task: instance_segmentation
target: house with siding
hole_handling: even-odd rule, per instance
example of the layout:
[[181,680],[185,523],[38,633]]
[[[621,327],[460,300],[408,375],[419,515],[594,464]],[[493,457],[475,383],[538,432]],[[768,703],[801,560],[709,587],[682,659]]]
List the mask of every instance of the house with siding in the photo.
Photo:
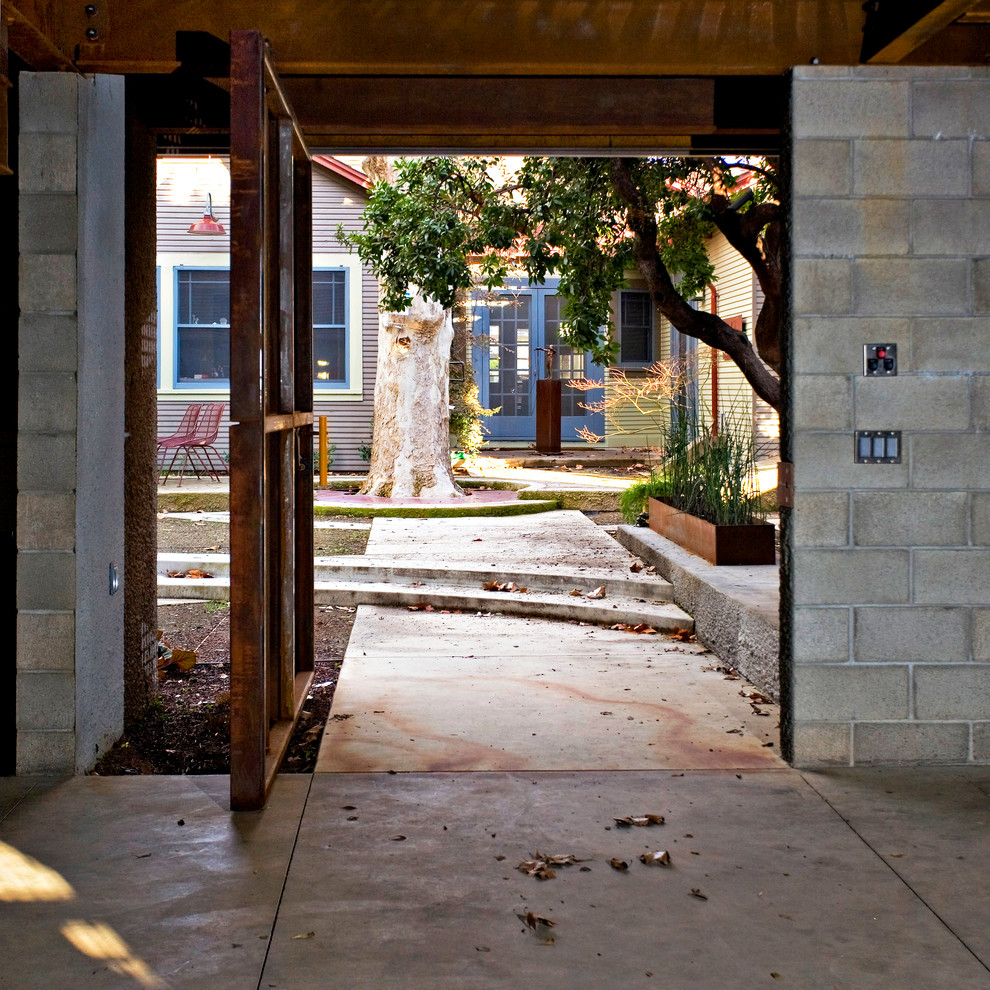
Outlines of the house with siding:
[[[174,433],[189,403],[229,401],[229,226],[230,178],[227,160],[220,157],[160,157],[157,170],[158,384],[158,434]],[[313,158],[313,244],[314,416],[327,415],[329,439],[334,446],[333,469],[359,471],[366,466],[359,449],[371,439],[378,320],[378,285],[373,275],[336,238],[337,227],[359,228],[370,185],[366,175],[339,159],[320,155]],[[225,233],[209,235],[191,233],[188,228],[210,210],[210,204]],[[229,416],[225,414],[216,446],[223,456],[228,451]]]
[[[739,432],[752,434],[759,458],[776,459],[779,448],[779,421],[776,411],[755,394],[731,358],[683,334],[657,313],[643,280],[631,272],[627,286],[614,294],[611,310],[619,354],[609,369],[594,365],[590,355],[561,344],[559,337],[561,299],[556,293],[558,280],[550,279],[542,286],[516,284],[475,299],[471,311],[474,329],[473,365],[482,405],[499,411],[486,422],[491,442],[535,440],[535,380],[545,376],[543,353],[539,349],[554,344],[554,376],[563,380],[561,442],[580,443],[583,434],[602,437],[601,444],[611,447],[638,447],[659,445],[662,426],[670,421],[668,402],[647,403],[646,413],[627,403],[611,404],[620,377],[633,388],[651,378],[649,367],[661,361],[686,369],[688,404],[702,425],[727,418]],[[750,266],[719,232],[710,238],[709,253],[715,268],[715,279],[695,305],[721,316],[735,328],[751,333],[763,302],[762,290]],[[604,389],[567,388],[568,380],[603,381]],[[607,396],[606,409],[595,405]]]
[[[614,396],[619,376],[632,388],[643,385],[650,376],[650,367],[659,362],[668,363],[686,377],[684,399],[700,426],[728,420],[737,433],[752,435],[759,459],[776,459],[779,452],[779,418],[777,412],[755,394],[742,373],[729,356],[679,332],[666,318],[658,315],[642,280],[631,276],[627,287],[616,294],[613,307],[615,331],[619,348],[617,358],[606,374],[606,396]],[[751,335],[763,302],[763,294],[752,268],[718,231],[710,238],[708,251],[715,270],[715,279],[692,305],[720,316],[728,324]],[[652,446],[659,443],[662,423],[669,423],[669,403],[647,401],[640,410],[628,403],[615,404],[606,410],[605,445],[610,446]]]

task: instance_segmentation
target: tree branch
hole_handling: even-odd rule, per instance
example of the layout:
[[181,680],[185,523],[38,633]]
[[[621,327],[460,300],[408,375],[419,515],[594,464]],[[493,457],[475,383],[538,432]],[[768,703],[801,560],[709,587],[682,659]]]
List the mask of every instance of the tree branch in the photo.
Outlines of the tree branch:
[[631,175],[631,159],[612,158],[610,172],[613,188],[627,207],[627,223],[634,236],[633,252],[637,267],[645,280],[657,308],[680,332],[728,354],[740,369],[756,393],[779,412],[782,400],[780,380],[759,357],[746,334],[732,328],[716,315],[693,309],[678,292],[660,254],[657,237],[657,223],[653,205],[645,202]]

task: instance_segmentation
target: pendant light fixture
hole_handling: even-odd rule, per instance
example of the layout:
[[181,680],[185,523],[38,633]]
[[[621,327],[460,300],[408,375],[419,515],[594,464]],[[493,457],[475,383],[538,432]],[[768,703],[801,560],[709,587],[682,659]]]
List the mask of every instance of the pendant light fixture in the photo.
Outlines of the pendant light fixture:
[[188,229],[188,233],[193,234],[216,235],[225,235],[226,231],[222,224],[218,223],[213,214],[212,199],[212,195],[208,193],[208,212],[204,213],[203,219],[192,224]]

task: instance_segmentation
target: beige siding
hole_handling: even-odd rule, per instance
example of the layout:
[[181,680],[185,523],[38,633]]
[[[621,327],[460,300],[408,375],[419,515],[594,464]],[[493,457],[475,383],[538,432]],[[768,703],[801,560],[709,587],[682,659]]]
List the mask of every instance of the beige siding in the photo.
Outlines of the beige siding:
[[[158,197],[158,254],[216,254],[218,267],[229,265],[229,236],[204,236],[187,233],[191,223],[201,218],[206,209],[207,193],[212,193],[214,216],[230,231],[229,173],[225,159],[161,159],[159,166]],[[358,453],[361,445],[371,442],[373,399],[378,323],[378,289],[376,280],[365,270],[361,280],[360,382],[351,381],[351,390],[361,390],[357,395],[314,392],[315,415],[327,415],[330,442],[336,445],[332,470],[361,471],[367,466]],[[339,254],[343,251],[335,235],[339,223],[348,228],[360,227],[367,191],[314,163],[313,180],[314,254]],[[162,380],[158,405],[158,433],[165,436],[174,432],[187,405],[193,401],[229,401],[229,393],[222,390],[183,391],[170,387],[172,382]],[[228,421],[225,417],[217,444],[224,453],[228,448]],[[160,333],[170,341],[175,328],[163,325]],[[162,294],[174,292],[172,284],[161,284]]]
[[[716,352],[717,401],[720,418],[726,416],[746,430],[753,429],[759,456],[776,457],[779,432],[778,416],[773,409],[754,396],[742,373],[731,359]],[[725,319],[741,317],[751,337],[756,316],[762,303],[762,293],[751,268],[720,233],[711,239],[710,254],[716,269],[717,314]],[[655,403],[647,403],[645,413],[627,404],[610,412],[607,446],[651,446],[659,443],[659,426],[667,421],[668,411]],[[699,343],[697,349],[697,373],[700,417],[703,423],[710,423],[714,397],[712,349]],[[669,322],[660,316],[656,330],[654,356],[661,361],[669,359],[671,348],[671,328]],[[647,376],[644,370],[628,368],[622,369],[630,382],[644,382]],[[707,292],[700,306],[710,310],[712,303],[711,294]],[[629,288],[640,288],[642,284],[631,280]]]

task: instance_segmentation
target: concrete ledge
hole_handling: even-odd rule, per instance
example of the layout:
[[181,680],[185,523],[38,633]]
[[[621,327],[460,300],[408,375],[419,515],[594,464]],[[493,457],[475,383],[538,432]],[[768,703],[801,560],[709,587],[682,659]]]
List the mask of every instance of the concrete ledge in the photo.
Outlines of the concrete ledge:
[[727,664],[735,668],[775,702],[779,697],[779,576],[777,566],[714,566],[646,528],[619,525],[615,534],[618,542],[645,561],[655,566],[660,574],[674,586],[673,601],[694,617],[696,638]]

